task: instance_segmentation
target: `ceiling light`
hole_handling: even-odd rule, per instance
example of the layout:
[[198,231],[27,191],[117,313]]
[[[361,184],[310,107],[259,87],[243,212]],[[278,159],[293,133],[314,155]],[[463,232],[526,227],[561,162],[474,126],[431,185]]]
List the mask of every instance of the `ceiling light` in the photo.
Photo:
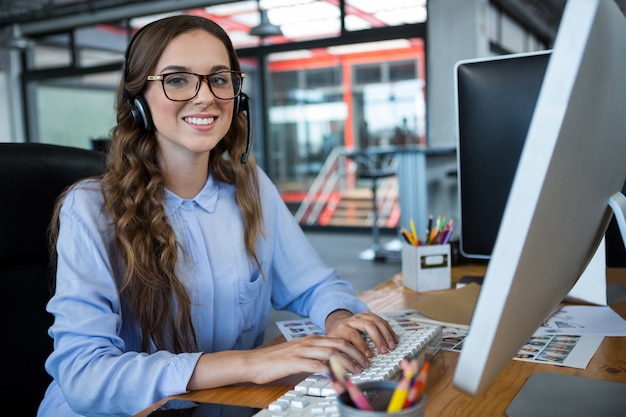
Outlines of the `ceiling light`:
[[259,9],[261,20],[260,24],[250,30],[250,35],[255,36],[261,37],[274,36],[279,36],[283,34],[281,28],[273,24],[269,20],[268,15],[266,10]]

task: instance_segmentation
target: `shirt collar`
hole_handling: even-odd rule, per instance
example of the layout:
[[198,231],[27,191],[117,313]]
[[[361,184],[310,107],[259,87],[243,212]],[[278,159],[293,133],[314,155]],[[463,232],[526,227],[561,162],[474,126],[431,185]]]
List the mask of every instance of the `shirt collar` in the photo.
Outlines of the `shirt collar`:
[[186,201],[190,201],[192,202],[209,213],[214,213],[217,202],[219,193],[219,183],[214,180],[213,176],[209,175],[208,179],[203,187],[195,197],[191,199],[184,199],[175,194],[168,189],[165,190],[165,209],[168,214],[175,211]]

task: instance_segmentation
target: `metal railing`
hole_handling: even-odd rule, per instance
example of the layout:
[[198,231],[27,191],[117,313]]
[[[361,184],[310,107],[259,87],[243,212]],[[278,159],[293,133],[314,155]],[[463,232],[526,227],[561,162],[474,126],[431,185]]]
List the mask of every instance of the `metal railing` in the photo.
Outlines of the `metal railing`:
[[[299,224],[306,225],[318,225],[324,210],[335,207],[342,194],[347,190],[347,183],[346,179],[349,167],[345,147],[340,146],[334,148],[330,153],[304,199],[294,215]],[[377,206],[379,223],[385,223],[397,204],[397,181],[395,177],[381,178],[377,186]],[[397,163],[394,158],[389,164],[393,167],[397,167]],[[373,213],[367,218],[370,222],[374,221]]]
[[345,179],[346,163],[345,148],[341,146],[333,148],[330,153],[304,199],[295,214],[295,218],[300,224],[313,225],[317,224],[320,215],[334,193],[341,193],[345,188]]

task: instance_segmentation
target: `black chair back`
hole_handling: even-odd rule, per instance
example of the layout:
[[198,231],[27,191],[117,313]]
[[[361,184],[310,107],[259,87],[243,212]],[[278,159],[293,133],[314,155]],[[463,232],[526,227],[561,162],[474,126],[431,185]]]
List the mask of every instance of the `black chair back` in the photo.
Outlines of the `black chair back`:
[[0,349],[4,364],[0,386],[0,391],[5,404],[12,404],[14,410],[20,410],[20,415],[35,416],[38,406],[51,379],[44,367],[45,360],[52,350],[52,341],[47,332],[52,322],[52,316],[45,311],[46,304],[50,297],[53,275],[49,258],[47,232],[55,200],[64,189],[79,179],[100,174],[104,171],[104,154],[96,151],[41,143],[0,143],[0,293],[3,297],[1,305],[3,328],[3,342]]

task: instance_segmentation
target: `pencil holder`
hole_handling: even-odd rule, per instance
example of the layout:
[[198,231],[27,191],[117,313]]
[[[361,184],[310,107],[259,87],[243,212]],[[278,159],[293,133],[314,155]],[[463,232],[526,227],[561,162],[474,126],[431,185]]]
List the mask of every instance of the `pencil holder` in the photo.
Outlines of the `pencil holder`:
[[402,253],[402,266],[403,282],[406,287],[418,292],[446,289],[451,287],[451,268],[450,245],[428,245],[414,246],[403,242]]
[[357,385],[363,393],[374,410],[374,411],[361,410],[355,407],[347,393],[344,393],[339,396],[339,413],[341,417],[417,417],[424,417],[424,409],[425,397],[423,394],[417,404],[411,406],[395,412],[387,412],[387,407],[398,382],[389,380],[387,381],[379,381],[363,383]]

